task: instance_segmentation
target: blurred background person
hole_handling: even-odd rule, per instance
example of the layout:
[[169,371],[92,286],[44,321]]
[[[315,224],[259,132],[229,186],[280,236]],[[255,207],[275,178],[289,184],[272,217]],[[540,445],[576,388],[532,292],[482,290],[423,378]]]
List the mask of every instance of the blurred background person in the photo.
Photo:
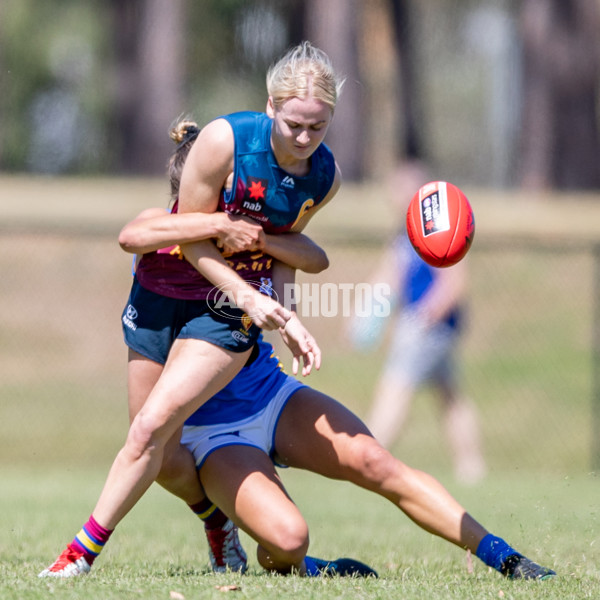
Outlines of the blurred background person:
[[391,177],[391,201],[400,230],[383,254],[373,277],[373,282],[384,282],[390,286],[392,312],[389,317],[356,317],[352,327],[353,345],[365,352],[386,338],[390,339],[386,358],[374,390],[373,400],[366,418],[367,426],[382,445],[389,448],[396,442],[407,419],[413,398],[422,387],[431,386],[439,400],[445,435],[451,451],[455,475],[460,482],[471,484],[476,483],[484,476],[486,469],[482,453],[478,421],[474,405],[464,394],[460,386],[457,366],[460,339],[464,324],[468,274],[466,259],[449,268],[432,268],[420,258],[410,244],[405,227],[406,211],[411,198],[421,186],[431,180],[426,167],[417,160],[401,164]]

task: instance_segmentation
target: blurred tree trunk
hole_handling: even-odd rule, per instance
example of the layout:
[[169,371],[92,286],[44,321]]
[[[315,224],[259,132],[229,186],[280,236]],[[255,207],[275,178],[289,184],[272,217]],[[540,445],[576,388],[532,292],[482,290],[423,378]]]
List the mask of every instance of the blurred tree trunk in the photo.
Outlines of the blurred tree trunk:
[[346,81],[341,99],[336,109],[334,121],[327,135],[326,143],[332,148],[343,174],[345,180],[358,181],[363,175],[363,141],[365,115],[363,110],[362,89],[359,73],[357,31],[357,17],[360,13],[356,0],[305,0],[305,11],[306,37],[327,53],[331,59],[337,71],[346,77]]
[[[0,100],[0,167],[2,167],[3,163],[5,132],[5,115],[8,113],[5,107],[6,101],[3,96]],[[6,77],[8,70],[4,64],[3,44],[0,44],[0,72]],[[5,6],[3,3],[0,7],[0,21],[2,16],[5,11]]]
[[112,137],[117,141],[119,147],[117,170],[130,173],[161,174],[165,172],[166,162],[173,148],[168,136],[168,130],[181,110],[184,73],[183,38],[185,0],[112,0],[111,4],[114,29],[116,105],[115,110],[115,130]]
[[306,0],[289,0],[285,12],[287,23],[290,45],[293,46],[298,44],[308,37],[306,31]]
[[424,152],[420,129],[422,115],[420,111],[421,102],[417,72],[417,62],[413,13],[410,0],[389,0],[392,10],[393,26],[398,57],[398,79],[400,86],[400,109],[398,113],[400,114],[399,133],[401,158],[410,160],[415,159],[424,159]]
[[520,20],[524,64],[521,162],[521,181],[524,188],[592,189],[600,186],[600,140],[597,115],[599,76],[599,8],[596,0],[522,0]]

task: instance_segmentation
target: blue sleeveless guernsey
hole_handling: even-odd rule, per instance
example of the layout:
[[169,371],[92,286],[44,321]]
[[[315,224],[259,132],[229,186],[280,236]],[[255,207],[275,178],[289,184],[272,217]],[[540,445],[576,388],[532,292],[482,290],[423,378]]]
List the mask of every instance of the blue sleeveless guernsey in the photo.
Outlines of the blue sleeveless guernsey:
[[[289,231],[307,211],[320,204],[330,191],[335,177],[335,160],[326,144],[321,144],[310,159],[310,172],[302,177],[289,174],[278,165],[271,147],[272,120],[264,113],[254,112],[240,112],[221,117],[231,125],[235,140],[233,180],[231,190],[222,189],[218,209],[233,215],[244,215],[259,222],[266,233],[283,233]],[[183,257],[177,245],[146,254],[141,259],[136,275],[140,284],[145,288],[165,296],[182,299],[207,299],[213,286],[192,267]],[[263,289],[271,284],[272,257],[261,252],[246,251],[225,257],[232,268],[244,279]],[[178,211],[175,204],[173,212]]]

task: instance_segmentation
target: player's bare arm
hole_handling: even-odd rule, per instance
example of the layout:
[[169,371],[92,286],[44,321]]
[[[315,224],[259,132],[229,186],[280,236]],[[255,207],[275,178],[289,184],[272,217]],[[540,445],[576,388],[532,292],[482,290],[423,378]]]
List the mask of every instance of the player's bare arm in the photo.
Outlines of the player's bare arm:
[[152,208],[144,211],[122,228],[119,237],[119,244],[124,251],[137,254],[143,254],[181,243],[187,243],[214,238],[222,245],[227,244],[234,252],[261,248],[264,244],[264,234],[260,225],[249,219],[228,215],[222,212],[173,214],[162,208]]
[[232,299],[236,306],[248,314],[252,320],[258,327],[271,330],[284,326],[291,316],[290,312],[273,299],[261,293],[240,277],[225,261],[217,248],[212,241],[204,241],[182,246],[181,249],[189,262],[207,279]]
[[329,264],[329,260],[325,251],[318,245],[305,235],[300,233],[285,233],[283,234],[273,235],[267,234],[264,248],[264,252],[295,269],[314,274],[319,273],[328,268]]
[[172,214],[162,208],[151,208],[141,212],[137,217],[124,226],[119,235],[119,244],[124,251],[135,254],[143,254],[166,247],[209,239],[215,239],[218,246],[229,252],[260,249],[277,259],[296,269],[311,273],[319,273],[330,265],[325,251],[304,234],[291,233],[275,235],[264,235],[261,225],[248,217],[230,215],[220,212],[210,214],[198,213]]
[[179,213],[196,212],[212,213],[217,210],[221,190],[231,184],[234,156],[234,136],[230,125],[223,119],[218,119],[208,124],[203,128],[191,149],[185,163],[181,178],[179,198]]

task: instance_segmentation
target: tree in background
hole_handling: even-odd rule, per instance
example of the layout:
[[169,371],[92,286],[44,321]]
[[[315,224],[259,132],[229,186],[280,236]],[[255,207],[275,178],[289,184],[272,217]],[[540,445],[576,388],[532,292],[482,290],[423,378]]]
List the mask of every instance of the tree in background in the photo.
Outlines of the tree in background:
[[120,159],[115,166],[124,172],[157,174],[164,171],[171,144],[167,134],[170,126],[177,117],[182,108],[185,76],[184,65],[184,44],[185,0],[111,0],[110,6],[114,46],[113,68],[115,75],[114,108],[112,118],[115,127],[113,139],[118,140]]
[[479,185],[574,189],[600,189],[598,107],[600,22],[597,0],[501,0],[439,2],[435,0],[184,0],[99,0],[38,3],[33,0],[3,0],[0,9],[0,169],[13,172],[162,174],[170,147],[166,134],[172,121],[184,113],[202,123],[224,113],[242,109],[264,110],[264,75],[267,65],[291,45],[307,37],[329,53],[337,67],[348,78],[328,139],[348,181],[376,178],[402,158],[430,159],[439,173],[447,172]]
[[412,160],[423,160],[425,151],[423,141],[421,137],[423,115],[422,110],[422,99],[420,93],[421,82],[418,73],[417,65],[415,32],[413,24],[414,14],[410,0],[388,0],[391,7],[395,43],[398,57],[398,79],[399,83],[401,124],[398,134],[401,158]]
[[2,152],[0,159],[0,168],[6,170],[51,173],[96,172],[106,168],[103,119],[106,114],[107,88],[102,77],[105,26],[104,14],[92,3],[79,3],[74,0],[57,3],[39,3],[34,0],[3,0],[0,7],[0,83],[2,91],[0,98],[0,129]]
[[597,189],[600,185],[600,170],[599,166],[600,144],[598,111],[600,76],[599,62],[600,42],[599,6],[595,0],[522,0],[520,14],[521,37],[523,50],[523,91],[522,138],[520,154],[521,181],[524,188]]
[[305,0],[304,22],[305,26],[305,37],[327,52],[339,72],[346,76],[342,99],[337,106],[334,120],[328,133],[327,142],[332,148],[346,180],[355,181],[360,180],[364,175],[364,163],[363,159],[365,122],[368,118],[363,107],[363,93],[358,58],[358,18],[362,10],[357,0]]
[[[335,117],[326,142],[333,148],[346,180],[357,181],[374,175],[377,170],[395,164],[398,158],[422,158],[423,146],[420,136],[418,80],[415,69],[415,53],[411,9],[409,0],[373,0],[358,2],[354,0],[296,0],[294,13],[295,27],[291,28],[294,43],[305,38],[311,40],[329,54],[337,69],[346,76],[343,98],[336,109]],[[374,93],[371,89],[375,79],[379,79],[378,92]],[[381,40],[390,36],[391,46]],[[388,65],[392,61],[396,70],[390,71]],[[387,77],[387,81],[381,85],[381,77]]]

